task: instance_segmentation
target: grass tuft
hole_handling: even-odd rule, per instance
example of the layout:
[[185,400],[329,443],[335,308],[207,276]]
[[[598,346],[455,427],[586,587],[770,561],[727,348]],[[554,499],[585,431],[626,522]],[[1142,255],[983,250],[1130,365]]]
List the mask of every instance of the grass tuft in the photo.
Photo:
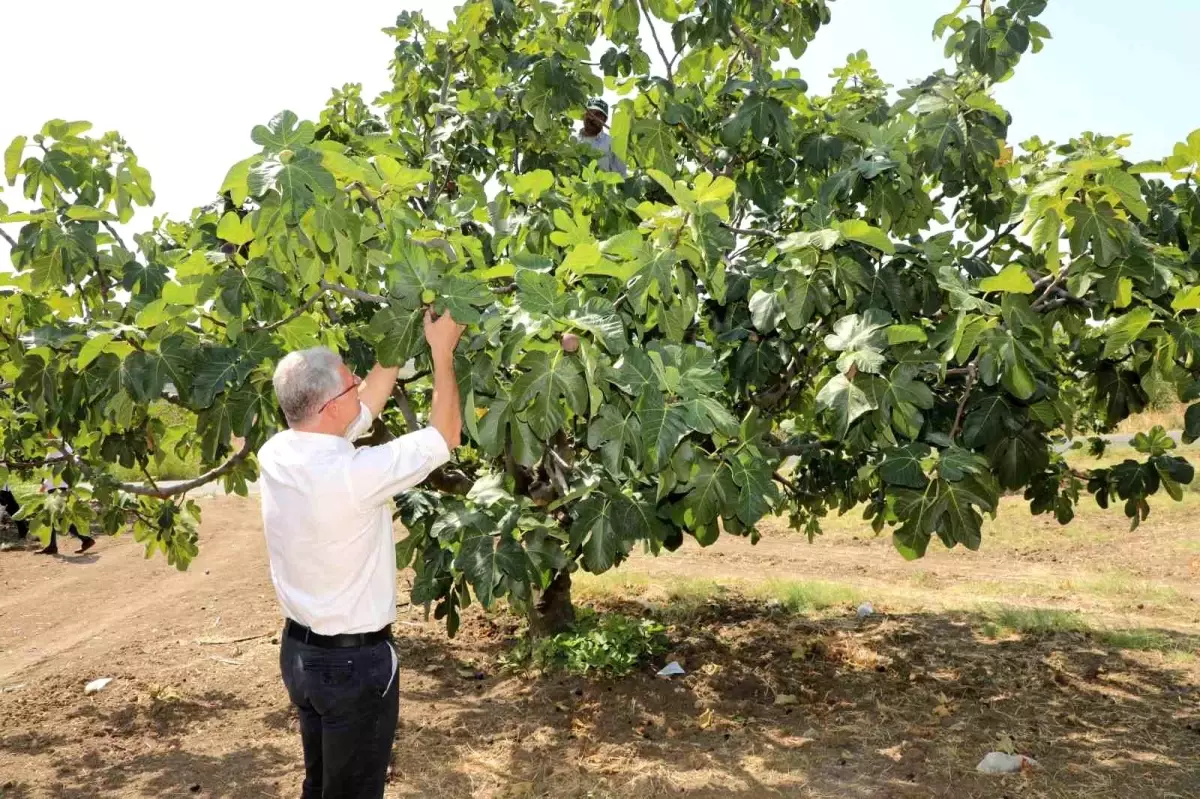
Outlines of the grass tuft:
[[1080,613],[1046,608],[1021,608],[1001,606],[985,610],[982,614],[984,621],[979,627],[985,637],[996,638],[1009,634],[1040,636],[1067,633],[1085,634],[1098,643],[1116,649],[1131,651],[1152,651],[1167,654],[1178,654],[1182,662],[1194,656],[1200,644],[1200,639],[1193,636],[1143,628],[1121,629],[1109,629],[1095,626]]
[[796,613],[819,611],[832,607],[858,603],[864,598],[858,590],[845,584],[821,581],[800,581],[772,579],[755,588],[755,593],[768,599],[777,599],[789,612]]
[[995,631],[1033,635],[1045,635],[1059,633],[1075,633],[1092,631],[1092,627],[1081,614],[1071,611],[1046,608],[1025,608],[1001,606],[986,610],[983,615],[988,623]]

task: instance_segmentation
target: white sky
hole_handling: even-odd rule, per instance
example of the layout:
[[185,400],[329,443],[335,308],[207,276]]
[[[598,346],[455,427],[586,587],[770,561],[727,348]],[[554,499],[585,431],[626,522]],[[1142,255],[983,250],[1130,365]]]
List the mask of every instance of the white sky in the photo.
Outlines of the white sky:
[[[379,31],[401,11],[422,9],[438,25],[452,14],[450,3],[407,0],[343,0],[334,4],[297,0],[210,0],[197,6],[146,0],[2,0],[0,74],[6,76],[0,114],[0,149],[19,133],[32,134],[49,118],[90,119],[98,131],[120,129],[152,174],[158,199],[153,212],[179,217],[212,199],[228,167],[257,150],[248,137],[251,129],[285,107],[314,120],[334,86],[360,81],[369,99],[385,88],[392,41]],[[1015,79],[1000,89],[1000,101],[1015,114],[1014,142],[1035,132],[1060,141],[1084,129],[1134,134],[1134,160],[1164,155],[1200,123],[1200,111],[1189,95],[1190,77],[1200,73],[1200,49],[1182,39],[1200,29],[1200,0],[1146,0],[1133,10],[1126,0],[1053,0],[1043,19],[1055,36],[1044,53],[1025,61]],[[941,45],[930,34],[935,17],[952,9],[955,0],[835,0],[832,25],[823,31],[799,65],[815,91],[828,87],[827,72],[854,50],[866,48],[883,77],[899,87],[943,65]],[[9,188],[0,196],[16,208],[25,202]],[[149,215],[133,222],[135,229],[149,225]]]

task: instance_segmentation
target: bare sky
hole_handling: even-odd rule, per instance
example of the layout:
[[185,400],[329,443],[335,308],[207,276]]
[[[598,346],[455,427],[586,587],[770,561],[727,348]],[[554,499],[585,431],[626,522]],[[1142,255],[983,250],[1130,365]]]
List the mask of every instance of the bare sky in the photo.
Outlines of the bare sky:
[[[120,129],[154,176],[155,212],[181,217],[212,198],[228,167],[256,150],[249,137],[251,128],[286,107],[314,119],[333,86],[359,81],[370,98],[385,87],[392,41],[380,32],[402,10],[423,10],[434,23],[443,23],[453,13],[448,2],[356,0],[317,4],[306,0],[210,0],[197,6],[147,0],[3,0],[4,47],[0,49],[0,74],[5,75],[5,95],[0,114],[0,149],[18,133],[33,134],[47,118],[88,119],[100,130]],[[1134,158],[1160,157],[1200,123],[1200,111],[1188,92],[1192,76],[1200,73],[1200,50],[1184,39],[1200,29],[1200,3],[1196,0],[1147,0],[1135,6],[1124,0],[1052,0],[1043,20],[1055,35],[1044,52],[1024,62],[1016,78],[999,89],[1000,101],[1015,114],[1014,141],[1036,132],[1060,141],[1084,129],[1134,134]],[[834,18],[799,64],[815,91],[828,87],[827,73],[851,52],[864,47],[886,79],[899,87],[943,65],[942,44],[931,39],[933,20],[954,7],[954,0],[837,0],[831,4]],[[22,202],[9,190],[2,195],[14,207]]]

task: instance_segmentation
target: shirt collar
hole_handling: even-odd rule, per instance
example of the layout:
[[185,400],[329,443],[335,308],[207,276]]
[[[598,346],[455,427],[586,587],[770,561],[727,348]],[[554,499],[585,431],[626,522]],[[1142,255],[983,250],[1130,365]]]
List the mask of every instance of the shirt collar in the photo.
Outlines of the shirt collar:
[[354,447],[351,442],[340,436],[329,434],[311,432],[288,429],[283,434],[293,442],[308,448],[352,451]]

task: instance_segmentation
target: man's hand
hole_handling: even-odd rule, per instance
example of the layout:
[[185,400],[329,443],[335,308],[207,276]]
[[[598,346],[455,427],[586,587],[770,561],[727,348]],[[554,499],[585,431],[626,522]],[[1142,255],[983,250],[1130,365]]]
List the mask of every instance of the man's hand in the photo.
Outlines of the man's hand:
[[434,361],[452,362],[454,351],[466,326],[455,323],[449,311],[434,319],[432,309],[426,309],[424,324],[425,337],[430,347]]

